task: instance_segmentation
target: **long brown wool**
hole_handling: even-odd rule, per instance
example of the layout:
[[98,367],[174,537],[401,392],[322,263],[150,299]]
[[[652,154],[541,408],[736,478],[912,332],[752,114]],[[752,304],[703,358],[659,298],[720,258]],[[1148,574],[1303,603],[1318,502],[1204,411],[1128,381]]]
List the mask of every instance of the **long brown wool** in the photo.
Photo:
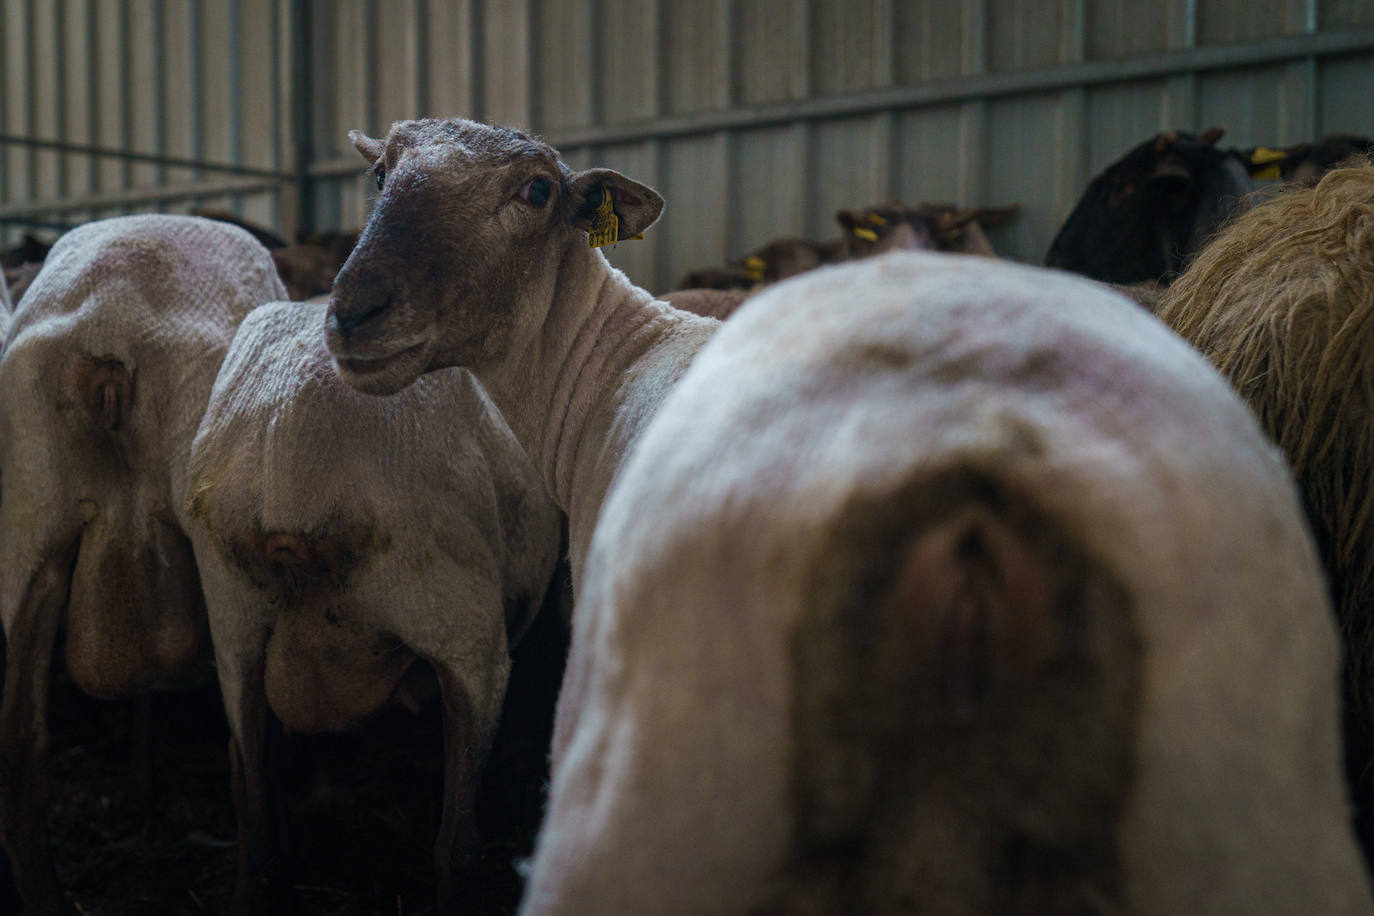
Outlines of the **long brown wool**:
[[1329,577],[1343,632],[1352,694],[1367,719],[1374,714],[1374,558],[1374,360],[1374,163],[1330,171],[1315,187],[1293,189],[1251,209],[1226,227],[1167,292],[1158,314],[1205,355],[1244,397],[1292,467]]

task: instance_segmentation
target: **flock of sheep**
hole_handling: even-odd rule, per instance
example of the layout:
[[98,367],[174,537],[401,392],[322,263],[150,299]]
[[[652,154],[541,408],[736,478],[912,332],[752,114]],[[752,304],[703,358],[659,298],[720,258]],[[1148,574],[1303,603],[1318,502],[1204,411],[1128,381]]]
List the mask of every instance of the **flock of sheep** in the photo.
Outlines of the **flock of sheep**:
[[[1051,250],[1049,262],[1098,278],[925,249],[985,245],[976,223],[1011,213],[881,208],[841,216],[853,244],[832,265],[755,289],[769,258],[742,259],[748,290],[699,290],[681,310],[633,285],[597,248],[647,231],[664,207],[656,191],[607,168],[572,172],[551,147],[518,131],[458,119],[397,122],[385,139],[351,134],[381,194],[326,303],[290,301],[272,254],[242,227],[195,217],[139,215],[86,224],[59,238],[7,323],[0,358],[0,614],[5,640],[0,738],[0,833],[26,913],[70,913],[47,842],[48,687],[56,651],[81,689],[102,698],[193,682],[213,660],[231,730],[231,783],[239,820],[235,913],[270,913],[292,904],[275,751],[282,732],[348,730],[389,706],[441,705],[445,773],[434,862],[438,911],[461,912],[473,896],[474,795],[506,693],[511,651],[538,612],[563,614],[573,634],[555,722],[548,801],[521,913],[1374,913],[1352,809],[1370,816],[1374,721],[1374,489],[1374,164],[1321,162],[1323,143],[1285,150],[1221,150],[1218,131],[1153,137],[1094,182]],[[1260,172],[1281,165],[1287,182],[1248,197]]]

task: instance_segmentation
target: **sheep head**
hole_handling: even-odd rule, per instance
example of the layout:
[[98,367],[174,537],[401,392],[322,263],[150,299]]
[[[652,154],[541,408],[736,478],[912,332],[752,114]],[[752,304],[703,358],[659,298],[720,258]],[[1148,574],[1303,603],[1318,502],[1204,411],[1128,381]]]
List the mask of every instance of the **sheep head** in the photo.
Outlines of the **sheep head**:
[[385,141],[354,131],[349,135],[379,183],[381,195],[357,245],[337,277],[326,323],[326,339],[342,379],[360,390],[380,394],[396,393],[424,373],[454,365],[475,369],[501,361],[533,338],[553,304],[558,275],[573,263],[600,256],[588,249],[588,234],[612,209],[621,239],[636,236],[657,219],[664,200],[651,189],[607,168],[573,172],[553,148],[518,131],[459,119],[394,123]]

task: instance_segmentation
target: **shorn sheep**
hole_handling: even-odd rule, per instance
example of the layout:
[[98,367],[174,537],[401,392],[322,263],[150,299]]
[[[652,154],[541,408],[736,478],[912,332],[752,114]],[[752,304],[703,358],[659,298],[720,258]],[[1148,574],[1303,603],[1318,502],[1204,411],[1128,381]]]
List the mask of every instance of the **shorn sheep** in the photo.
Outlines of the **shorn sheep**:
[[1327,572],[1345,646],[1348,764],[1366,846],[1374,850],[1374,480],[1374,212],[1374,165],[1331,171],[1314,187],[1290,190],[1235,219],[1167,291],[1158,314],[1220,369],[1249,404],[1290,463]]
[[[720,322],[671,308],[635,286],[587,244],[588,228],[629,239],[655,221],[664,203],[655,191],[604,167],[572,174],[552,148],[519,134],[460,120],[422,120],[396,123],[387,142],[350,132],[382,188],[381,198],[335,284],[325,335],[343,380],[375,395],[396,393],[426,371],[457,365],[474,370],[568,517],[572,573],[575,589],[601,501],[626,448]],[[472,258],[465,270],[452,269],[459,255]],[[417,264],[435,265],[426,278],[414,273]],[[479,226],[486,233],[461,240]]]
[[1242,403],[1201,357],[1129,302],[1083,279],[982,259],[903,253],[813,272],[770,288],[722,326],[666,311],[587,246],[646,229],[662,207],[653,191],[605,169],[572,173],[552,149],[516,131],[457,120],[396,123],[385,141],[353,137],[384,185],[376,211],[336,285],[326,337],[346,380],[376,392],[397,391],[424,372],[461,362],[483,379],[575,524],[596,526],[579,556],[572,655],[559,704],[550,803],[524,904],[525,913],[943,912],[1370,913],[1371,899],[1350,829],[1338,762],[1336,640],[1314,553],[1283,465]]
[[78,687],[97,698],[127,696],[151,687],[175,686],[190,673],[209,678],[210,647],[204,603],[183,508],[187,459],[219,365],[240,320],[257,303],[286,295],[268,252],[241,228],[197,218],[153,215],[118,218],[85,224],[60,238],[16,312],[0,361],[0,613],[7,642],[0,730],[0,830],[29,913],[68,913],[48,852],[45,823],[47,786],[44,764],[50,663],[61,632],[66,669]]
[[272,804],[268,704],[282,724],[298,732],[346,731],[392,703],[414,707],[436,678],[443,715],[444,779],[440,833],[435,850],[440,913],[461,912],[472,896],[461,880],[474,852],[473,797],[501,707],[510,666],[509,653],[542,603],[559,555],[561,515],[499,414],[469,373],[458,368],[428,376],[392,400],[365,396],[338,380],[323,342],[324,304],[271,302],[245,319],[221,368],[192,451],[188,492],[221,686],[235,744],[234,779],[240,818],[239,912],[269,911],[290,885],[274,842],[284,811]]

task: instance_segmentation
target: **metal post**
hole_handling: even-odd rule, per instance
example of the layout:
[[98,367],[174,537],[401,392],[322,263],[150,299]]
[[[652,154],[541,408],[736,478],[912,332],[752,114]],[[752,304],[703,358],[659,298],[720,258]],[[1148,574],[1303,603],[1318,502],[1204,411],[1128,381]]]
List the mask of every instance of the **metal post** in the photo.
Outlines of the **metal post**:
[[311,55],[311,37],[312,21],[310,0],[291,0],[290,21],[290,118],[292,123],[296,193],[296,208],[295,219],[297,232],[309,232],[315,229],[315,179],[309,172],[314,156],[314,125],[311,103],[313,91],[313,61]]

